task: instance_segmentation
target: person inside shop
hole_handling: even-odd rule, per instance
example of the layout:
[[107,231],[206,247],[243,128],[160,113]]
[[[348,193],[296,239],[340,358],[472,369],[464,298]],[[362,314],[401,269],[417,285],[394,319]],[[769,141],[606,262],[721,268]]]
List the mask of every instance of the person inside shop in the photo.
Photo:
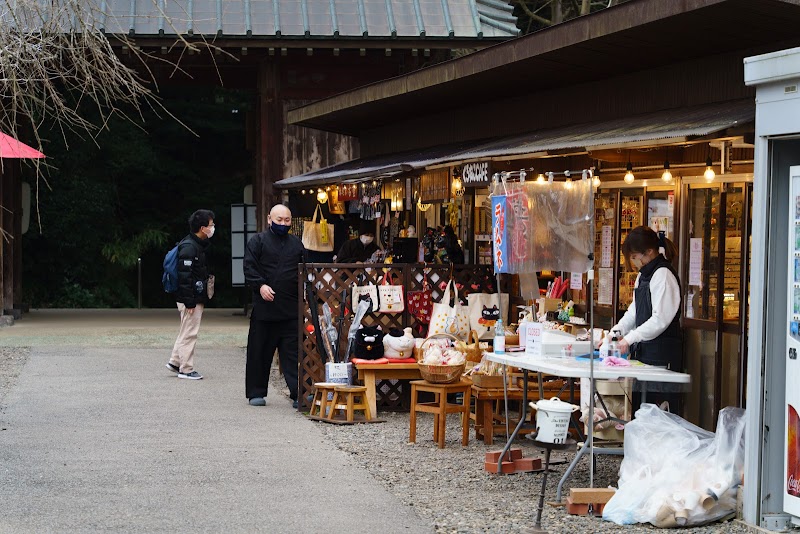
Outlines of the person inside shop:
[[[677,249],[671,241],[646,226],[638,226],[629,233],[621,247],[626,260],[639,272],[634,285],[634,298],[621,320],[613,326],[605,341],[610,341],[616,330],[622,337],[617,341],[620,354],[630,354],[632,358],[647,364],[679,372],[683,372],[683,339],[680,325],[681,309],[681,290],[678,274],[671,262],[677,256]],[[680,396],[675,393],[660,394],[648,392],[647,401],[659,404],[667,400],[671,412],[678,413]],[[636,398],[634,404],[639,405]]]
[[452,226],[446,225],[439,235],[436,244],[438,248],[438,256],[441,263],[464,264],[464,253]]
[[374,242],[375,234],[375,221],[371,221],[361,220],[359,226],[359,237],[348,240],[343,244],[338,253],[336,259],[336,263],[362,263],[367,261],[379,249]]

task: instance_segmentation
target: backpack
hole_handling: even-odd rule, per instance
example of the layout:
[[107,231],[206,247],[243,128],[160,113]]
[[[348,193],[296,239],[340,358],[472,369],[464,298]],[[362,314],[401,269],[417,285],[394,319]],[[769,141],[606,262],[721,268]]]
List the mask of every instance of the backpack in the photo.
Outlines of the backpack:
[[166,293],[175,293],[178,289],[178,274],[177,270],[178,256],[178,244],[166,253],[163,263],[162,285]]

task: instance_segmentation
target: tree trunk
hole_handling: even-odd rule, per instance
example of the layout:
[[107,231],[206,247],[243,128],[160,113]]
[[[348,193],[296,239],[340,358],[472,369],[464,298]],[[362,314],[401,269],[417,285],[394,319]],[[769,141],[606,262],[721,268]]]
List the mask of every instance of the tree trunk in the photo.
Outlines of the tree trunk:
[[552,23],[555,24],[562,23],[563,19],[562,0],[552,0],[551,8],[552,12]]
[[580,14],[581,16],[589,14],[591,9],[591,0],[582,0],[582,2],[580,10]]

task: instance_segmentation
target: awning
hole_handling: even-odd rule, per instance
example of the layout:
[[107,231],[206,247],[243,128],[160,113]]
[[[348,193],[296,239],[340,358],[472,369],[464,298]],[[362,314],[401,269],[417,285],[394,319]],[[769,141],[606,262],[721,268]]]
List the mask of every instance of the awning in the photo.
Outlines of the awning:
[[698,142],[709,136],[741,135],[755,120],[755,100],[745,99],[697,106],[673,109],[606,121],[536,131],[489,141],[478,141],[442,146],[395,154],[361,158],[276,182],[276,187],[291,188],[383,178],[436,166],[453,165],[482,160],[536,158],[570,151],[579,153],[591,150],[649,147],[682,143]]
[[399,153],[361,158],[353,160],[278,181],[274,185],[279,188],[285,188],[290,189],[334,183],[347,183],[392,177],[402,173],[415,171],[437,163],[470,148],[477,147],[486,140],[449,145],[437,146],[429,148]]
[[38,159],[43,158],[46,156],[37,150],[19,141],[12,137],[0,132],[0,158],[25,158]]

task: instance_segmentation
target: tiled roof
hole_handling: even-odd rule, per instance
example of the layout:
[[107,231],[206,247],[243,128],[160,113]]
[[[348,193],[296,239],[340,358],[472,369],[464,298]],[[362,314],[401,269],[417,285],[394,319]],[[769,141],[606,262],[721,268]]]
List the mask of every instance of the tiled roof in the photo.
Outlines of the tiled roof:
[[334,39],[361,40],[374,38],[421,39],[479,38],[502,39],[518,36],[518,32],[512,6],[501,0],[97,0],[97,24],[107,32],[139,36],[200,34],[210,36],[315,39]]

